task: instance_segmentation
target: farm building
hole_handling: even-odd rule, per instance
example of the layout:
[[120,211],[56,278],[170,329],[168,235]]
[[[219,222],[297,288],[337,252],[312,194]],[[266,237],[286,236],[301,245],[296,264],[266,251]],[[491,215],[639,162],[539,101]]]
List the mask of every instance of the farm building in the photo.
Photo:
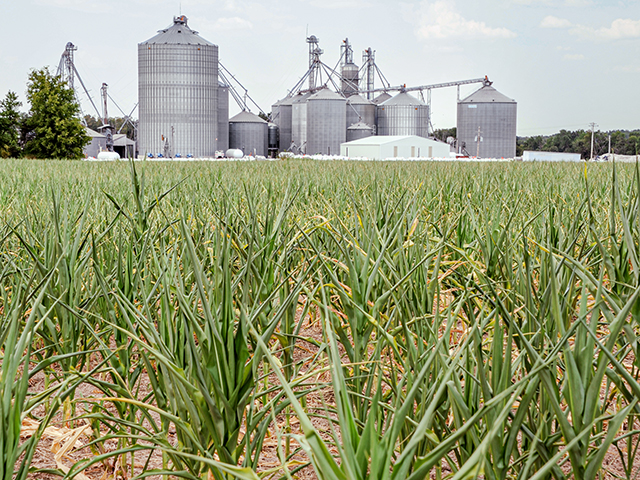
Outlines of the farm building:
[[523,161],[534,161],[557,162],[581,162],[581,155],[577,153],[551,152],[523,151]]
[[341,156],[350,157],[360,157],[372,159],[409,158],[450,158],[450,146],[446,143],[413,135],[410,136],[372,136],[341,144]]

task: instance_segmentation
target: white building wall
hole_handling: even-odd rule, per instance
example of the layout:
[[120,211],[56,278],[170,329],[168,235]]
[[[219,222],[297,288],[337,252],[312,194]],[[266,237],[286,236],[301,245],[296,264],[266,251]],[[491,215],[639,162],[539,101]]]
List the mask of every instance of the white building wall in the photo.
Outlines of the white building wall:
[[576,153],[549,152],[523,151],[523,161],[535,161],[558,162],[581,162],[581,155]]
[[345,143],[341,145],[341,155],[351,157],[361,157],[380,160],[398,158],[450,158],[450,148],[448,144],[415,136],[401,138],[386,142],[383,137],[377,136],[362,139],[369,142],[358,141]]

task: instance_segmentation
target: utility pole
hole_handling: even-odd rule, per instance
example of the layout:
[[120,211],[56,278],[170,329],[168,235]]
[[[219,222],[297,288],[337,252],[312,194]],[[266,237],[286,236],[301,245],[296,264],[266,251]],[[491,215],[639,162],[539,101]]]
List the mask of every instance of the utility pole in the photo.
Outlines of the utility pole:
[[608,154],[611,154],[611,134],[609,134],[608,137]]
[[589,125],[591,128],[591,153],[590,160],[592,160],[593,162],[594,156],[594,139],[595,133],[596,123],[592,123]]

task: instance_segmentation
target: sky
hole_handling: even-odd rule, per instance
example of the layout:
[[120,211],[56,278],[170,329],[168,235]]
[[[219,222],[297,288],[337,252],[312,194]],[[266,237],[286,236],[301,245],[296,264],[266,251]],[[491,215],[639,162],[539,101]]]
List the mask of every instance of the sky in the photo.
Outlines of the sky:
[[[335,65],[339,59],[342,40],[348,38],[353,46],[356,63],[361,64],[362,51],[370,47],[376,51],[377,64],[391,84],[414,86],[489,76],[497,90],[518,102],[518,136],[547,135],[563,129],[585,129],[594,121],[600,130],[640,129],[640,0],[420,0],[395,2],[376,0],[173,0],[0,0],[0,13],[4,20],[0,35],[0,98],[10,90],[17,92],[24,103],[29,70],[49,66],[55,71],[67,41],[77,45],[76,66],[95,101],[104,81],[118,107],[110,104],[110,116],[121,116],[118,106],[128,114],[137,102],[137,45],[171,24],[180,11],[189,18],[189,26],[220,47],[220,61],[246,86],[250,94],[266,112],[293,87],[308,69],[307,34],[319,37],[325,64]],[[456,88],[432,90],[432,123],[435,129],[456,126]],[[461,87],[463,97],[478,89],[478,85]],[[92,106],[81,95],[84,111],[91,114]]]

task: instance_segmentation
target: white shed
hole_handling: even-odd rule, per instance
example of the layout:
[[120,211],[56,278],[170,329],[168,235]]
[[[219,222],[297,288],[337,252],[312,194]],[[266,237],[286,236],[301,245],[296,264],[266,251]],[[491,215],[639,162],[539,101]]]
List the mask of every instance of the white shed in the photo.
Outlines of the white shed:
[[341,144],[341,156],[355,158],[364,158],[381,160],[397,158],[399,159],[420,158],[450,158],[450,146],[446,143],[432,139],[429,139],[417,136],[371,136],[365,138]]
[[554,152],[525,151],[524,151],[523,154],[523,161],[533,161],[556,162],[581,162],[581,155],[578,153]]

